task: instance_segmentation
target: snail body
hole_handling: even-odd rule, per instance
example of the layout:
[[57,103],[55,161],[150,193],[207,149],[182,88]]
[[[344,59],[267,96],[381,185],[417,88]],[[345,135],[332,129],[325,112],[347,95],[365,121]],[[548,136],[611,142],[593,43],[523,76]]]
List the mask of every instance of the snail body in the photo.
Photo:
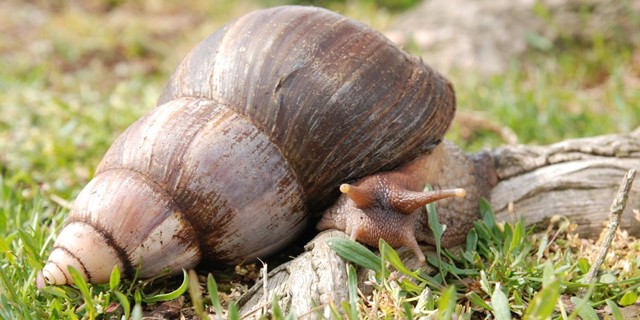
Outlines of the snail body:
[[[343,194],[334,205],[326,211],[317,226],[319,230],[332,229],[344,230],[353,239],[375,247],[381,238],[393,247],[406,246],[414,252],[420,262],[424,263],[426,259],[418,244],[418,240],[431,242],[433,237],[429,229],[421,226],[421,217],[425,218],[427,214],[420,215],[427,204],[438,200],[455,197],[465,197],[467,192],[464,188],[442,189],[443,184],[448,186],[449,181],[440,177],[443,160],[448,160],[444,150],[444,143],[440,143],[431,153],[419,157],[407,164],[390,172],[377,173],[363,178],[354,185],[346,184],[341,185],[340,190]],[[475,181],[463,185],[473,189],[470,201],[454,202],[454,208],[447,208],[441,215],[447,218],[459,217],[461,212],[466,212],[470,217],[476,212],[475,207],[465,211],[459,210],[460,203],[473,205],[475,190]],[[464,225],[453,232],[448,232],[443,239],[443,245],[447,247],[461,243],[461,239],[451,236],[462,233],[464,237],[470,228]],[[436,183],[437,190],[424,191],[426,183]],[[421,237],[417,239],[416,230]],[[461,181],[453,180],[455,184]]]
[[225,26],[198,45],[176,69],[162,95],[156,108],[130,126],[107,151],[93,178],[77,197],[43,272],[44,279],[51,284],[72,283],[66,267],[73,266],[91,283],[107,282],[112,268],[117,264],[125,275],[132,275],[139,267],[142,278],[192,267],[202,261],[231,264],[266,256],[280,249],[302,232],[312,214],[320,213],[337,199],[339,184],[403,165],[422,154],[429,154],[440,143],[456,111],[453,86],[434,70],[399,49],[379,33],[362,24],[323,9],[309,7],[283,6],[250,13]]

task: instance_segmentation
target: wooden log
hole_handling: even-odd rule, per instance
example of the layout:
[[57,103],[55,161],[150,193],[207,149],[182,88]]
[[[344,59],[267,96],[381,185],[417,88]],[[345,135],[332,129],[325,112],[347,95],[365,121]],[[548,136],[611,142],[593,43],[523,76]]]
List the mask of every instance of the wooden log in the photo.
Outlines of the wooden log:
[[[493,189],[491,196],[491,204],[498,220],[513,221],[522,218],[527,225],[546,225],[553,216],[562,216],[577,224],[580,236],[587,238],[597,237],[608,218],[609,207],[618,189],[624,175],[632,168],[640,169],[640,129],[630,133],[569,140],[546,146],[509,146],[497,148],[491,152],[495,160],[499,182]],[[621,229],[626,230],[632,235],[640,237],[640,182],[636,181],[632,187],[626,209],[623,215]]]

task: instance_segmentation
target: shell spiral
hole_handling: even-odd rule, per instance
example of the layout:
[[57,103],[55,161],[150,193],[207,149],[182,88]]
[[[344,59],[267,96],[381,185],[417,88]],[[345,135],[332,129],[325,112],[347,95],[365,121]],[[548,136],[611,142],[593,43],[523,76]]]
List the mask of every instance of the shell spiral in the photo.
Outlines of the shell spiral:
[[139,267],[142,278],[191,267],[203,260],[225,263],[234,263],[268,255],[284,247],[305,228],[311,215],[322,211],[337,198],[340,183],[399,166],[439,144],[455,113],[455,100],[452,85],[434,70],[399,49],[379,33],[364,25],[327,10],[310,7],[284,6],[252,12],[228,24],[194,48],[172,74],[156,108],[130,126],[114,143],[103,158],[93,179],[78,196],[43,273],[49,283],[71,283],[66,267],[71,264],[91,282],[106,282],[114,265],[130,275]]

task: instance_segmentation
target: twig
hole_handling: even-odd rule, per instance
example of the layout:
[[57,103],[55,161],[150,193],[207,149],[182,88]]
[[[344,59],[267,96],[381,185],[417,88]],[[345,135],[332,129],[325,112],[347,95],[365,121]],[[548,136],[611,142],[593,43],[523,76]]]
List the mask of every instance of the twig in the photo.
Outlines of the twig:
[[[261,270],[263,295],[263,302],[255,306],[247,312],[242,315],[240,319],[244,319],[252,317],[253,314],[260,312],[259,317],[263,317],[267,315],[268,309],[271,303],[268,297],[268,267],[266,263],[258,257],[258,259],[261,263],[263,267]],[[246,303],[246,299],[248,300],[252,294],[248,294],[251,292],[255,293],[259,289],[259,285],[254,285],[248,290],[250,291],[245,292],[238,302],[239,305],[242,305]],[[272,272],[277,269],[276,267]]]
[[65,199],[55,194],[50,194],[49,197],[50,200],[56,204],[66,209],[71,209],[72,205],[72,202]]
[[[604,262],[606,255],[613,240],[617,229],[620,224],[622,214],[625,208],[628,197],[628,195],[635,177],[636,171],[635,169],[630,169],[624,177],[622,183],[610,208],[608,230],[601,245],[599,254],[585,278],[585,284],[591,284],[595,279],[596,272]],[[583,295],[585,291],[583,287],[580,294]]]
[[265,262],[258,258],[258,260],[262,263],[263,267],[262,269],[263,287],[263,299],[264,299],[263,303],[264,307],[263,311],[263,315],[267,315],[267,305],[268,307],[270,301],[268,297],[268,276],[267,265]]
[[476,113],[466,111],[457,111],[454,121],[459,124],[459,127],[463,136],[468,139],[470,137],[478,131],[483,130],[491,131],[499,135],[504,142],[509,145],[516,145],[518,138],[514,131],[508,127],[499,125]]

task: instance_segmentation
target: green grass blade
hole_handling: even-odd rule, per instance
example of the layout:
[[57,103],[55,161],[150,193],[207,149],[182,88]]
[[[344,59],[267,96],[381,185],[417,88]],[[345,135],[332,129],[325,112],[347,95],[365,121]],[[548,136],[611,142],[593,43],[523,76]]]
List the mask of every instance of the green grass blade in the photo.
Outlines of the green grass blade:
[[330,302],[329,306],[332,319],[343,319],[343,318],[340,312],[334,302]]
[[480,210],[482,221],[486,227],[487,235],[492,239],[498,244],[503,242],[503,234],[499,227],[495,217],[495,215],[491,207],[489,202],[483,197],[480,202]]
[[224,313],[219,299],[219,296],[217,284],[212,274],[209,274],[207,278],[207,286],[209,295],[213,306],[216,313],[216,318],[221,318]]
[[[438,252],[438,256],[441,248],[441,239],[444,232],[446,228],[446,226],[440,223],[438,219],[437,213],[436,206],[435,202],[432,202],[426,205],[427,210],[429,227],[433,233],[437,252]],[[431,185],[427,184],[424,189],[424,193],[425,192],[433,191],[433,187]]]
[[466,298],[472,303],[478,307],[489,311],[493,311],[493,308],[476,293],[472,291],[472,292],[467,293]]
[[18,295],[15,290],[14,286],[10,283],[9,278],[5,272],[5,268],[0,268],[0,278],[1,282],[3,285],[3,289],[2,291],[8,296],[10,300],[15,300]]
[[46,286],[41,289],[40,288],[41,293],[66,300],[66,299],[70,299],[65,290],[57,286]]
[[238,306],[236,302],[234,301],[229,304],[228,315],[228,319],[231,320],[236,320],[240,319],[240,316]]
[[8,236],[6,239],[2,237],[0,237],[0,252],[10,264],[14,264],[15,262],[15,257],[9,246],[10,241],[6,241],[10,239]]
[[491,304],[493,311],[496,320],[511,320],[511,314],[508,299],[507,297],[501,289],[500,283],[497,283],[494,291],[491,298]]
[[111,292],[117,289],[118,289],[121,279],[121,274],[118,265],[115,265],[110,275],[110,279],[109,283]]
[[358,302],[357,279],[357,273],[355,269],[352,265],[348,265],[347,268],[348,283],[349,303],[350,306],[349,311],[349,319],[358,319]]
[[412,313],[412,309],[411,305],[407,302],[404,302],[402,305],[404,313],[404,317],[406,320],[410,320],[414,318]]
[[437,319],[452,319],[455,309],[457,301],[456,298],[456,294],[455,287],[450,286],[443,292],[438,302],[438,306]]
[[524,239],[524,238],[526,234],[524,225],[522,221],[518,221],[513,229],[509,250],[509,252],[513,252],[519,249],[525,240]]
[[277,295],[274,294],[273,296],[272,303],[272,311],[273,319],[280,320],[284,319],[284,314],[279,303]]
[[194,269],[190,269],[188,273],[189,277],[188,286],[189,295],[191,299],[194,310],[195,315],[199,318],[204,318],[204,314],[202,294],[197,275]]
[[142,294],[140,290],[138,289],[137,288],[134,292],[134,301],[136,305],[139,304],[141,304],[143,297],[142,299]]
[[328,246],[338,254],[338,255],[347,260],[374,271],[378,274],[382,274],[383,271],[382,266],[382,260],[367,248],[364,246],[352,240],[340,238],[332,238],[327,241]]
[[614,320],[624,320],[624,318],[623,314],[621,310],[616,303],[609,299],[607,299],[606,302],[611,311],[611,315],[612,315]]
[[541,320],[548,319],[553,312],[560,294],[560,280],[555,279],[545,285],[542,290],[536,293],[526,310],[523,319],[528,320]]
[[596,312],[591,305],[590,300],[581,299],[577,297],[572,297],[571,300],[576,306],[575,312],[579,315],[582,320],[600,320],[600,319]]
[[182,295],[187,291],[189,283],[189,278],[187,274],[187,271],[183,269],[183,281],[180,287],[173,291],[168,293],[163,294],[159,294],[149,297],[142,297],[142,301],[146,303],[150,303],[163,301],[167,301],[175,299]]
[[547,286],[549,285],[557,279],[553,266],[550,261],[547,261],[544,265],[543,271],[542,284],[543,286]]
[[384,260],[390,263],[395,269],[404,274],[420,281],[424,281],[419,276],[419,271],[412,271],[407,268],[402,261],[399,256],[397,252],[386,242],[381,238],[379,241],[379,247],[382,254]]
[[638,299],[638,295],[636,292],[632,291],[628,291],[621,297],[619,302],[621,306],[629,306],[635,304]]
[[[443,233],[446,229],[446,225],[441,224],[439,221],[436,206],[437,205],[433,202],[426,205],[427,212],[427,216],[429,227],[432,232],[434,236],[436,252],[437,259],[437,263],[435,266],[437,267],[443,282],[446,286],[446,271],[442,267],[442,252],[441,241]],[[432,186],[427,184],[425,187],[424,192],[433,190]]]
[[472,229],[467,235],[465,245],[465,252],[474,252],[477,250],[478,240],[478,235],[475,229]]
[[410,293],[416,295],[420,294],[424,289],[424,287],[415,283],[415,282],[409,279],[406,278],[401,280],[399,284],[402,289],[408,293]]
[[68,270],[71,276],[75,286],[79,289],[84,299],[85,306],[88,311],[90,319],[94,319],[96,315],[96,311],[95,307],[93,303],[93,297],[89,289],[88,285],[80,273],[72,266],[68,266]]
[[131,315],[131,306],[129,300],[126,295],[125,296],[122,292],[115,290],[117,291],[113,291],[113,292],[120,303],[124,311],[124,313],[125,319],[129,319]]
[[587,274],[591,267],[589,260],[583,257],[579,257],[577,261],[577,266],[581,274]]

